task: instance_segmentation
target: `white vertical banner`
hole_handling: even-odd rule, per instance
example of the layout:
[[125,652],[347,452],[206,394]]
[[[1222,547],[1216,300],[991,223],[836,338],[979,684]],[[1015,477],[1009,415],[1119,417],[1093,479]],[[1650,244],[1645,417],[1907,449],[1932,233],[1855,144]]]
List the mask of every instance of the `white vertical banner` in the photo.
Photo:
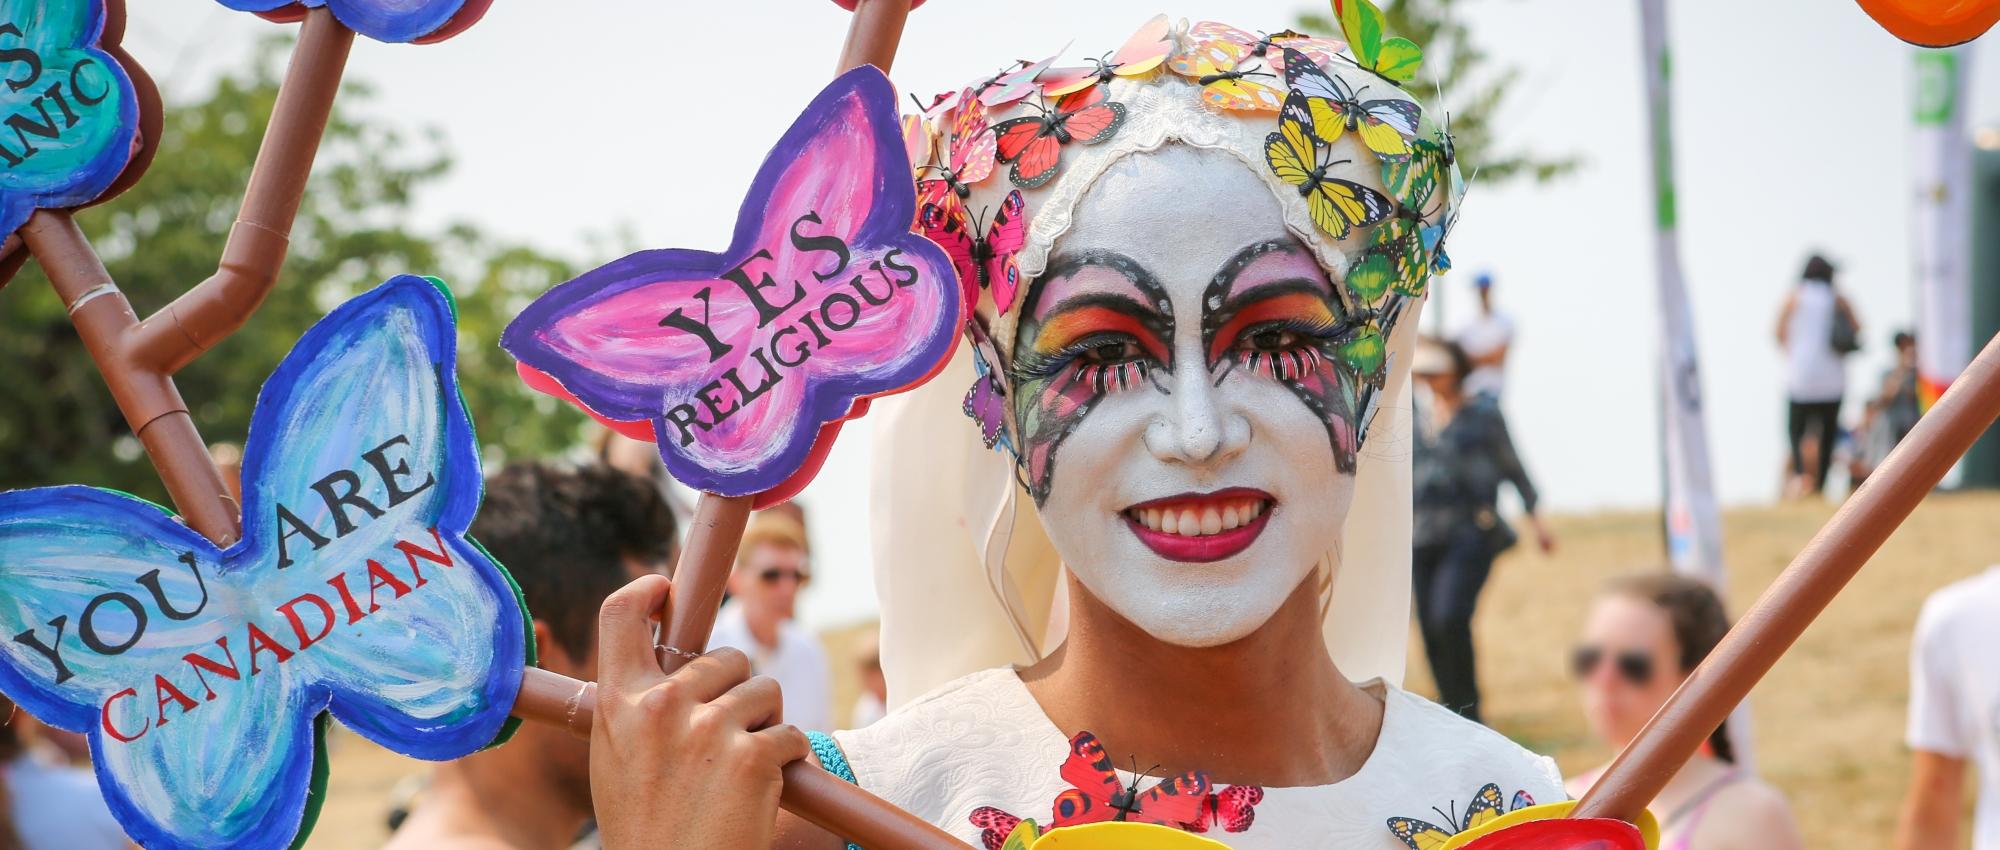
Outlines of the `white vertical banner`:
[[1650,119],[1660,348],[1664,510],[1668,555],[1675,571],[1703,578],[1719,588],[1724,577],[1719,514],[1714,492],[1691,308],[1680,265],[1676,227],[1676,198],[1673,171],[1670,64],[1664,0],[1640,0],[1643,53]]
[[1967,126],[1970,50],[1960,47],[1940,50],[1917,48],[1914,53],[1914,124],[1911,141],[1913,200],[1911,219],[1918,356],[1919,392],[1924,408],[1928,408],[1968,363],[1973,352],[1970,299],[1970,229],[1971,149]]
[[[1659,317],[1664,525],[1669,561],[1676,572],[1705,580],[1720,593],[1726,588],[1718,504],[1715,500],[1692,313],[1679,259],[1672,137],[1671,86],[1672,59],[1668,41],[1665,0],[1639,0],[1650,131]],[[1751,762],[1750,712],[1747,700],[1733,711],[1728,723],[1738,765],[1748,767]]]

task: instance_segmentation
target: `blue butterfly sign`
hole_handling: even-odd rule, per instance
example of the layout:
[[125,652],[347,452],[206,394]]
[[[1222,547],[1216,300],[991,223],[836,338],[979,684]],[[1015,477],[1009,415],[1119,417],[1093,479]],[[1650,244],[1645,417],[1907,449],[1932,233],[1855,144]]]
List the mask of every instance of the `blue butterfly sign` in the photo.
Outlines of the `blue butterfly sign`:
[[101,787],[128,834],[148,848],[288,848],[311,827],[326,776],[322,739],[327,716],[388,749],[434,761],[463,757],[502,738],[532,645],[524,607],[508,574],[465,534],[481,499],[481,470],[473,431],[455,379],[455,314],[450,296],[436,279],[402,275],[346,303],[309,330],[265,384],[254,408],[243,466],[243,538],[221,550],[155,505],[121,493],[75,485],[0,493],[0,689],[45,723],[88,735]]
[[131,184],[150,160],[159,125],[159,98],[151,83],[118,44],[124,28],[122,0],[0,0],[0,119],[0,236],[20,228],[37,209],[75,208],[104,200]]

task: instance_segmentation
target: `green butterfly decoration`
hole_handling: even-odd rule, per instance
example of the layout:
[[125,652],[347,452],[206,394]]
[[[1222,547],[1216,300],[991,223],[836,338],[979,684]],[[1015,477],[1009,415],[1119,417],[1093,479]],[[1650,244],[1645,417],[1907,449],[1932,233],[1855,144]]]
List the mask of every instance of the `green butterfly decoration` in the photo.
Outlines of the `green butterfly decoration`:
[[1371,0],[1333,0],[1333,7],[1354,58],[1360,66],[1400,85],[1413,80],[1422,60],[1422,49],[1407,38],[1395,37],[1385,38],[1384,16]]
[[1356,374],[1361,381],[1370,386],[1381,386],[1386,353],[1386,342],[1375,324],[1371,323],[1356,331],[1350,338],[1338,345],[1335,351],[1336,357]]
[[1027,850],[1032,843],[1042,835],[1041,831],[1033,819],[1025,819],[1020,821],[1008,836],[1002,846],[1000,850]]

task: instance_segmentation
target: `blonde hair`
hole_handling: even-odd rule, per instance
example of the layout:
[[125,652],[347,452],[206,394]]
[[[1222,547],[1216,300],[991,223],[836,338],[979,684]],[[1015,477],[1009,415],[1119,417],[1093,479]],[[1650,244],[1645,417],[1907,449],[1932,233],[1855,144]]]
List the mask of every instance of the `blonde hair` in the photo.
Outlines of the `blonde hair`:
[[735,567],[742,568],[750,553],[757,545],[765,544],[798,550],[809,556],[812,551],[804,524],[786,513],[765,511],[759,511],[753,515],[745,530],[737,550]]

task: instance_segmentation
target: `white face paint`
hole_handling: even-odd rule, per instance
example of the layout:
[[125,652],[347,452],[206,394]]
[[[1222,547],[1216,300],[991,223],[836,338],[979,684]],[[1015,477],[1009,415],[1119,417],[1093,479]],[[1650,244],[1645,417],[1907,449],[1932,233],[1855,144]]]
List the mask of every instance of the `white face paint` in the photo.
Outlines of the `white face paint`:
[[1285,226],[1277,200],[1247,166],[1226,154],[1174,146],[1121,159],[1090,188],[1023,309],[1014,349],[1014,405],[1030,484],[1055,547],[1086,588],[1105,604],[1162,641],[1198,648],[1244,638],[1264,624],[1336,544],[1353,494],[1355,381],[1326,354],[1345,316],[1324,272]]

